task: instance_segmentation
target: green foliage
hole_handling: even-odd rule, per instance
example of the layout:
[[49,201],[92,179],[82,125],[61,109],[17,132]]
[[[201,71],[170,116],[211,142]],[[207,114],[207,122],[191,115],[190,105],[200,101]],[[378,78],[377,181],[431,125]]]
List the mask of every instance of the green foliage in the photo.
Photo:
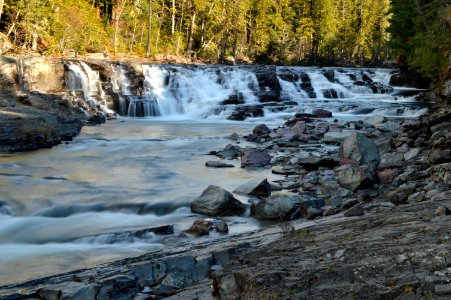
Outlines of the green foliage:
[[[443,70],[450,41],[446,16],[450,14],[445,0],[391,0],[318,0],[151,0],[126,0],[122,10],[123,0],[5,0],[4,12],[0,21],[0,31],[9,34],[17,48],[63,54],[104,51],[130,54],[142,56],[146,55],[149,17],[150,10],[152,17],[150,47],[152,56],[163,55],[183,55],[208,60],[218,60],[230,58],[261,62],[288,63],[334,61],[360,64],[372,61],[381,61],[389,56],[387,41],[392,37],[391,48],[399,56],[425,74],[435,74]],[[386,30],[391,22],[390,33]]]
[[422,74],[430,78],[437,77],[444,77],[448,76],[448,61],[449,49],[451,49],[451,39],[449,28],[451,18],[447,15],[450,11],[450,7],[445,0],[393,0],[392,9],[394,16],[390,29],[392,36],[391,44],[400,62],[413,68]]

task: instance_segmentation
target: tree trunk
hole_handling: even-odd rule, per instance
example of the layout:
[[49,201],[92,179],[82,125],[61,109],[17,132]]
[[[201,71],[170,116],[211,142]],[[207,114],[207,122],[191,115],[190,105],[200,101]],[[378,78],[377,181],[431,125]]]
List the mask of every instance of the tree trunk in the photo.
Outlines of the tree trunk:
[[172,19],[171,33],[173,37],[175,33],[175,11],[176,13],[175,4],[175,0],[172,0],[172,16],[171,21]]
[[193,7],[192,17],[191,15],[190,29],[188,34],[188,38],[187,47],[186,51],[188,55],[191,55],[193,42],[193,38],[195,27],[195,23],[196,13]]
[[161,29],[164,19],[164,3],[162,3],[161,6],[161,10],[160,15],[158,19],[158,28],[156,40],[155,45],[156,51],[158,51],[159,41],[160,37]]
[[148,28],[148,37],[147,46],[146,57],[148,58],[150,57],[151,43],[152,24],[152,0],[149,0],[149,11]]
[[114,56],[117,56],[118,38],[119,24],[121,16],[126,4],[127,0],[116,0],[113,9],[113,16],[112,21],[114,29]]
[[2,9],[3,11],[4,0],[0,0],[0,19],[1,21]]

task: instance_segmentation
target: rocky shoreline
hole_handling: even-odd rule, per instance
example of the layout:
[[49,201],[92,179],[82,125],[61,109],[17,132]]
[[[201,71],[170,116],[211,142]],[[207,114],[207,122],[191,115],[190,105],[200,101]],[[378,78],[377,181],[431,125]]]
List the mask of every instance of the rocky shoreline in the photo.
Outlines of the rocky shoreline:
[[[41,298],[50,299],[195,299],[302,299],[425,299],[447,299],[451,294],[450,220],[451,208],[451,134],[451,111],[442,108],[417,120],[388,120],[382,117],[371,117],[362,121],[326,121],[323,117],[331,117],[328,111],[317,111],[311,114],[298,114],[281,126],[271,129],[262,124],[246,137],[232,136],[236,141],[225,148],[211,153],[223,160],[240,158],[242,167],[267,169],[284,176],[283,180],[269,183],[264,179],[247,183],[232,192],[248,195],[251,206],[251,217],[279,222],[261,230],[231,237],[226,236],[215,241],[183,245],[172,250],[156,252],[103,265],[97,267],[18,284],[0,287],[2,298],[7,299]],[[243,213],[243,205],[235,201],[232,194],[217,187],[209,187],[199,198],[193,201],[192,211],[205,215],[218,217]],[[195,235],[204,235],[218,223],[200,219],[187,233]],[[253,143],[253,147],[239,148],[243,139]]]

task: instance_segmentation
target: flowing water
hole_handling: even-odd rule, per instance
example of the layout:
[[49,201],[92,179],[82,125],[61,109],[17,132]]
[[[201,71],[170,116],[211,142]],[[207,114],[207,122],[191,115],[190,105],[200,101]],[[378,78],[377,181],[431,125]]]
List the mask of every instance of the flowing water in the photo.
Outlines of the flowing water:
[[[127,116],[100,126],[84,127],[82,133],[72,142],[49,149],[26,153],[0,155],[0,285],[63,272],[183,243],[195,243],[195,239],[179,235],[198,217],[190,212],[190,202],[211,184],[231,190],[250,179],[258,178],[281,179],[267,171],[256,171],[241,169],[237,160],[229,161],[237,167],[225,169],[208,169],[203,164],[212,158],[205,153],[222,148],[232,141],[225,138],[232,133],[248,134],[256,124],[263,122],[273,126],[280,125],[285,117],[299,111],[307,112],[317,108],[326,108],[333,111],[336,118],[358,119],[371,114],[380,114],[393,117],[415,117],[425,112],[425,108],[414,101],[406,89],[381,90],[354,83],[367,73],[380,87],[388,86],[390,70],[373,70],[363,72],[357,69],[334,70],[335,82],[328,81],[324,75],[324,70],[316,68],[279,68],[277,72],[281,88],[281,97],[287,105],[282,110],[264,106],[265,117],[239,122],[227,121],[226,117],[238,106],[221,104],[233,95],[245,105],[259,105],[257,76],[248,69],[224,67],[185,68],[180,66],[158,66],[144,65],[143,71],[145,78],[143,95],[137,96],[130,91],[130,83],[121,66],[117,66],[113,85],[120,98],[120,114]],[[96,99],[103,94],[97,74],[86,65],[72,65],[70,71],[77,76],[68,79],[74,90],[82,90],[86,101],[97,107]],[[231,235],[258,228],[262,225],[249,217],[227,217]],[[151,233],[137,234],[141,230],[170,224],[174,225],[175,234],[167,237]],[[308,74],[315,97],[308,93],[300,75]],[[326,94],[332,88],[338,97],[330,99]],[[134,118],[139,108],[147,118]],[[287,80],[287,72],[294,75]],[[237,197],[244,202],[248,199]]]

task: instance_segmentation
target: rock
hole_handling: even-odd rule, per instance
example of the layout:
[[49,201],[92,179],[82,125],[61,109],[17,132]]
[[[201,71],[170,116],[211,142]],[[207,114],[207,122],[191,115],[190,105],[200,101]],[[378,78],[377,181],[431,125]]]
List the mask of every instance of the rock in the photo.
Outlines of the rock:
[[306,122],[304,121],[297,121],[293,127],[292,128],[292,133],[298,137],[304,134],[305,134],[306,128]]
[[336,90],[331,88],[332,89],[322,89],[321,91],[323,94],[324,98],[331,99],[335,99],[339,98],[338,95],[337,91]]
[[436,149],[432,151],[429,156],[429,161],[433,164],[438,164],[447,163],[451,161],[451,150],[449,149],[441,150],[443,149]]
[[241,185],[234,190],[233,193],[248,195],[248,196],[267,197],[271,195],[271,187],[267,179],[262,180],[258,179],[254,179],[247,182]]
[[328,132],[324,134],[324,136],[323,141],[326,143],[341,143],[345,140],[352,135],[353,131],[345,131],[341,132]]
[[[273,195],[265,200],[261,200],[251,206],[251,215],[258,219],[292,220],[300,217],[301,216],[307,217],[309,208],[320,210],[325,204],[324,200],[310,197],[303,195],[293,195],[289,196],[283,195]],[[311,213],[316,212],[311,209]],[[314,215],[318,215],[322,212],[317,212],[319,213]]]
[[241,148],[237,145],[229,144],[227,145],[226,145],[224,149],[219,151],[214,151],[210,152],[210,154],[215,155],[221,158],[226,159],[232,159],[237,158],[240,156]]
[[202,194],[191,203],[191,211],[197,213],[212,216],[218,216],[239,215],[245,213],[245,205],[238,200],[234,198],[232,194],[225,190],[217,186],[211,185],[201,193]]
[[213,168],[233,168],[234,166],[235,165],[224,163],[225,162],[215,161],[207,161],[205,164],[205,166]]
[[329,216],[334,215],[338,212],[337,208],[330,206],[326,206],[324,209],[323,216]]
[[375,128],[383,132],[389,132],[398,130],[401,128],[400,124],[399,124],[395,122],[385,122],[387,123],[383,123],[374,125]]
[[408,199],[409,193],[408,195],[407,191],[399,190],[395,190],[397,191],[393,191],[387,194],[387,200],[397,205],[405,203]]
[[240,139],[240,135],[236,133],[232,133],[231,135],[226,138],[234,141],[238,141]]
[[448,207],[444,206],[439,206],[435,211],[435,215],[438,216],[442,216],[451,215],[451,211]]
[[425,200],[426,193],[424,191],[420,191],[409,195],[407,201],[410,203],[417,203],[421,202]]
[[340,158],[352,159],[357,161],[361,164],[366,164],[375,167],[379,164],[380,160],[379,151],[377,147],[374,142],[366,137],[366,136],[359,132],[353,132],[353,134],[344,141],[340,146],[340,153],[339,151]]
[[312,115],[317,118],[331,118],[332,116],[332,112],[322,109],[317,109],[312,112]]
[[403,160],[404,162],[404,157],[402,154],[394,152],[390,152],[388,153],[384,153],[380,158],[380,168],[389,168],[398,167],[402,166]]
[[344,165],[346,166],[339,167],[335,169],[338,174],[338,181],[341,186],[354,192],[358,189],[368,188],[373,186],[374,182],[374,176],[370,167],[366,166],[360,166]]
[[269,165],[271,161],[271,157],[268,153],[260,151],[254,148],[248,148],[250,147],[241,150],[241,167],[263,167]]
[[322,215],[322,211],[319,209],[311,207],[308,207],[306,213],[305,217],[309,220],[312,220],[316,218],[317,217]]
[[269,128],[264,124],[260,124],[253,129],[253,133],[246,139],[249,141],[255,141],[261,138],[262,137],[266,136],[271,132]]
[[446,164],[441,164],[433,166],[432,168],[434,175],[440,178],[445,183],[449,185],[451,185],[451,163],[444,163]]
[[439,284],[435,285],[435,293],[438,295],[451,295],[451,283],[447,283],[449,284]]
[[387,121],[386,117],[377,115],[372,116],[368,117],[362,121],[364,125],[369,127],[384,123]]
[[291,220],[300,217],[299,210],[301,199],[299,196],[271,196],[265,200],[261,200],[256,204],[251,205],[251,215],[258,219],[266,219]]
[[383,184],[387,184],[392,183],[395,178],[395,172],[391,169],[385,169],[376,173],[379,179],[379,182]]
[[326,79],[333,83],[335,80],[335,75],[334,70],[328,70],[323,73],[324,77],[328,78]]
[[313,155],[309,155],[308,157],[299,159],[297,163],[299,165],[303,167],[308,170],[316,170],[321,167],[332,168],[333,168],[339,165],[339,161],[337,159],[330,157],[320,157]]
[[347,217],[360,216],[364,215],[364,211],[363,206],[361,203],[352,207],[346,211],[344,212],[344,216]]
[[214,228],[217,232],[227,234],[229,230],[228,225],[225,220],[222,220],[218,222],[214,225]]
[[419,148],[415,148],[411,149],[405,153],[404,154],[404,159],[405,161],[409,161],[414,159],[417,158],[421,151],[421,149]]
[[212,222],[207,220],[199,219],[195,221],[194,222],[190,228],[185,231],[185,232],[195,236],[200,236],[209,235],[209,233],[212,228]]

